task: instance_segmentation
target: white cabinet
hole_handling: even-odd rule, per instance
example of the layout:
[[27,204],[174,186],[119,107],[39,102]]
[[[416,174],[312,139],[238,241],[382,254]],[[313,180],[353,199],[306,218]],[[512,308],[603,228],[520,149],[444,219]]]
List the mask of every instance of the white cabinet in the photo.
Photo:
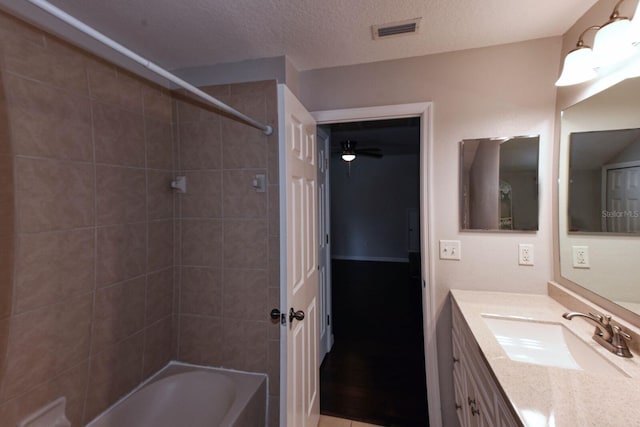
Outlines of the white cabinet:
[[456,303],[452,299],[452,319],[453,371],[454,387],[456,410],[462,427],[509,427],[522,426],[522,424],[513,413],[510,404],[505,400],[499,387],[496,383],[484,358]]

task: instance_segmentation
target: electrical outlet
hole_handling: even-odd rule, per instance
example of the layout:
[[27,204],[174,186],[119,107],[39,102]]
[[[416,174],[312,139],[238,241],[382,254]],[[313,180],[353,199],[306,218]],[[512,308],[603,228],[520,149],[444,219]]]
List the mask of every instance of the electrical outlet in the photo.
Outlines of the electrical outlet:
[[439,244],[440,254],[440,259],[445,260],[461,260],[461,245],[459,240],[440,240]]
[[590,269],[588,246],[572,246],[573,263],[573,267],[575,268]]
[[518,260],[519,265],[534,266],[534,253],[533,244],[519,244],[519,262]]

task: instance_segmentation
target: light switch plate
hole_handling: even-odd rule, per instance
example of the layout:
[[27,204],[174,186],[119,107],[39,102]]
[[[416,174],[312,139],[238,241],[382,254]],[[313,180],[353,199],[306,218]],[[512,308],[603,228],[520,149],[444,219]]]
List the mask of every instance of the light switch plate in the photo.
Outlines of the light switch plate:
[[461,260],[461,244],[459,240],[439,240],[439,254],[440,259],[445,260]]

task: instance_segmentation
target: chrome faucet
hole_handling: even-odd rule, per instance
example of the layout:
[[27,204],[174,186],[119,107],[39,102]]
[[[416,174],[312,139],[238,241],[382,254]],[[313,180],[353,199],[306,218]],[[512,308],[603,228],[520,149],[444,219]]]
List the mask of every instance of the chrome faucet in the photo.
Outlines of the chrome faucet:
[[592,337],[597,342],[611,352],[621,357],[625,357],[630,358],[632,355],[626,342],[631,340],[631,336],[622,330],[619,326],[611,324],[611,316],[590,313],[586,314],[578,312],[566,312],[561,316],[570,321],[574,317],[582,317],[595,323],[596,328]]

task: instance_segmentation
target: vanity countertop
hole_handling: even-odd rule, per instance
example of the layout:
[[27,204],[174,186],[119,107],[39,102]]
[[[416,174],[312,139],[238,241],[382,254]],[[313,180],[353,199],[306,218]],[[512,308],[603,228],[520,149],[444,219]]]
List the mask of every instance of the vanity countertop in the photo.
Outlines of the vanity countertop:
[[[640,425],[640,355],[635,354],[633,358],[622,358],[611,353],[591,339],[594,329],[594,325],[577,317],[570,321],[561,317],[568,309],[547,295],[537,295],[495,292],[452,290],[452,295],[502,390],[525,426],[585,426]],[[532,321],[560,323],[568,328],[630,377],[613,377],[595,372],[541,366],[510,360],[483,320],[482,315],[509,316]]]

